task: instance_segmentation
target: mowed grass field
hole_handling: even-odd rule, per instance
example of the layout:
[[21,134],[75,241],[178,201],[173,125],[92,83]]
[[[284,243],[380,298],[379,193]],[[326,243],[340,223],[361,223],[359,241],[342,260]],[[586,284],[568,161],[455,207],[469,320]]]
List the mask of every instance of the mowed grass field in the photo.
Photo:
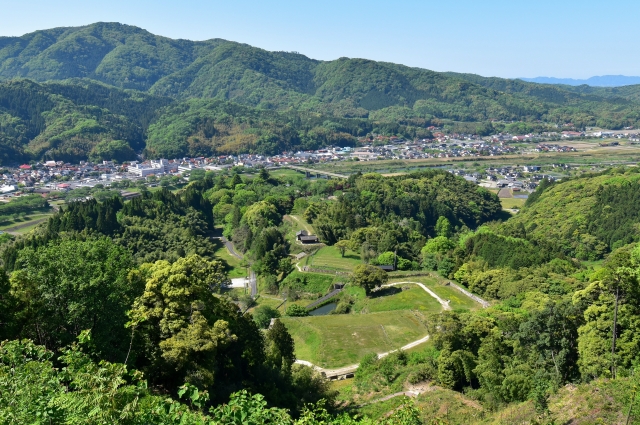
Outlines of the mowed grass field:
[[327,368],[335,368],[345,366],[359,362],[364,355],[370,353],[380,353],[397,349],[410,342],[423,337],[427,334],[426,327],[412,311],[390,311],[366,314],[332,315],[309,317],[285,317],[281,319],[294,339],[297,358],[309,361],[319,366]]
[[4,222],[0,225],[0,231],[6,231],[11,233],[20,234],[25,234],[29,232],[42,223],[46,223],[46,221],[54,214],[48,213],[41,214],[34,214],[18,218],[14,220],[8,220]]
[[[419,276],[421,277],[412,277],[391,279],[390,283],[394,282],[409,281],[418,282],[422,283],[444,300],[450,300],[450,306],[453,310],[460,309],[473,310],[480,309],[481,305],[452,287],[438,283],[434,278]],[[436,304],[440,305],[436,300],[430,297]],[[424,290],[420,289],[425,295],[429,296]]]
[[[438,301],[417,285],[409,284],[405,284],[394,287],[385,288],[372,294],[371,297],[358,299],[353,308],[355,312],[375,312],[405,310],[416,310],[425,313],[433,313],[442,311],[442,307]],[[403,286],[408,289],[402,290]]]
[[269,174],[274,177],[305,177],[305,174],[299,172],[292,169],[286,168],[280,168],[282,169],[273,170],[269,170]]
[[309,265],[316,268],[325,268],[335,270],[348,271],[352,271],[354,267],[362,263],[360,256],[352,251],[347,251],[344,257],[342,257],[340,251],[333,246],[326,246],[322,248],[309,259]]
[[326,274],[301,272],[297,271],[293,271],[280,283],[280,287],[283,288],[289,286],[303,293],[321,293],[323,294],[329,291],[331,285],[336,281],[340,281],[340,278],[334,275]]

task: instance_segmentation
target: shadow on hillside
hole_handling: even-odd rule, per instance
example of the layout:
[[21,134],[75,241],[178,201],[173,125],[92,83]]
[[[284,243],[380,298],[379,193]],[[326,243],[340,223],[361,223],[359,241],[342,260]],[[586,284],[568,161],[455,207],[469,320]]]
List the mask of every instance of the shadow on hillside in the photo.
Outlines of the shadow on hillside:
[[393,295],[402,292],[402,289],[398,287],[386,287],[376,290],[377,291],[371,293],[370,298],[375,298]]

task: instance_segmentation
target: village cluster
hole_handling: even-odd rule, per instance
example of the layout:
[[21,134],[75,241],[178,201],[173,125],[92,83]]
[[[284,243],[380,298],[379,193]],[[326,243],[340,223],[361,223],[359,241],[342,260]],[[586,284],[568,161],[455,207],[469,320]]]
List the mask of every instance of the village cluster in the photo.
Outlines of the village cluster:
[[[84,161],[74,164],[57,161],[46,161],[38,163],[24,164],[14,168],[6,167],[0,175],[0,195],[19,193],[25,189],[39,192],[66,191],[81,187],[110,186],[115,182],[127,180],[133,182],[141,181],[152,182],[164,176],[172,176],[179,179],[197,169],[208,171],[220,171],[234,167],[270,167],[312,164],[339,161],[362,161],[468,157],[497,156],[533,152],[574,152],[576,148],[555,142],[561,140],[573,140],[585,137],[593,138],[628,139],[630,143],[640,141],[637,130],[620,132],[585,132],[563,131],[559,133],[548,133],[523,135],[500,134],[484,137],[471,134],[447,134],[435,132],[432,139],[405,140],[401,138],[375,135],[360,139],[357,147],[329,147],[312,151],[285,152],[271,156],[253,154],[223,155],[207,158],[203,157],[174,159],[140,160],[119,164],[109,161],[94,163]],[[534,189],[537,181],[546,176],[540,174],[529,176],[524,180],[519,180],[520,172],[529,173],[527,169],[515,170],[507,168],[498,170],[488,169],[483,177],[477,173],[468,175],[461,171],[452,171],[462,175],[469,180],[480,184],[482,179],[486,179],[485,183],[499,187],[507,185],[519,189]]]

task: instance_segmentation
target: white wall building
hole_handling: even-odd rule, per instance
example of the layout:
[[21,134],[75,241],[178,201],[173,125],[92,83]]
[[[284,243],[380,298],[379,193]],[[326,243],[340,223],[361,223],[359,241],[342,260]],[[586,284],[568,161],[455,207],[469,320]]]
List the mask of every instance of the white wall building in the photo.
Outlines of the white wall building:
[[133,164],[128,167],[128,172],[136,175],[141,177],[145,177],[151,175],[167,174],[172,172],[176,172],[178,168],[177,164],[173,163],[169,163],[168,159],[161,159],[159,160],[152,160],[149,165],[143,164]]

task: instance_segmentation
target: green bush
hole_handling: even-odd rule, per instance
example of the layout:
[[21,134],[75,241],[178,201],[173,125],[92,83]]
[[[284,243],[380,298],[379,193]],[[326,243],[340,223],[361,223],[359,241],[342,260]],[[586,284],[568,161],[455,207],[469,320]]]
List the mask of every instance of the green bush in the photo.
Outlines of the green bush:
[[272,318],[278,318],[282,315],[275,309],[269,306],[265,305],[261,305],[256,308],[253,313],[253,319],[260,328],[264,329],[268,327],[270,323]]
[[289,306],[288,306],[285,313],[287,316],[296,317],[302,317],[307,316],[309,315],[309,311],[304,307],[299,305],[294,304]]

